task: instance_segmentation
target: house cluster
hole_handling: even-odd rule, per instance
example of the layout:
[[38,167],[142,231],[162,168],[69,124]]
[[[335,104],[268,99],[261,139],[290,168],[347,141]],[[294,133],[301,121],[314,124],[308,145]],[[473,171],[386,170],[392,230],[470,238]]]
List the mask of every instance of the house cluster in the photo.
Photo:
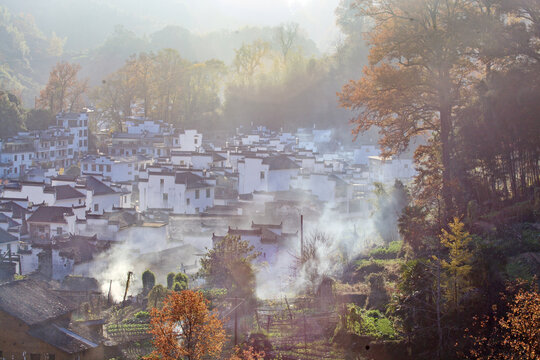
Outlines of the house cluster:
[[[291,212],[309,212],[320,213],[328,209],[346,216],[370,211],[368,199],[374,182],[391,183],[398,179],[407,183],[415,174],[411,158],[382,158],[376,145],[362,144],[353,149],[336,146],[331,130],[300,129],[295,133],[269,130],[265,127],[237,129],[236,134],[226,139],[208,139],[196,130],[179,130],[167,123],[132,116],[124,121],[122,131],[113,133],[98,152],[88,153],[88,113],[57,115],[57,125],[46,130],[21,133],[2,142],[2,163],[5,179],[0,188],[0,251],[11,256],[8,268],[22,275],[39,269],[39,261],[22,253],[45,247],[52,251],[52,257],[67,270],[53,274],[57,278],[68,274],[74,260],[60,257],[61,248],[77,237],[85,237],[94,250],[105,248],[102,242],[113,242],[122,240],[122,228],[177,216],[244,217],[285,220],[285,227],[296,229],[297,223],[289,224]],[[268,235],[275,230],[271,227],[245,231],[261,231],[265,234],[259,242],[268,243]],[[80,170],[78,174],[64,174],[59,170],[75,164]],[[217,227],[217,239],[232,230]],[[271,259],[276,251],[262,251]],[[280,240],[285,232],[277,234]]]
[[[301,240],[300,215],[315,220],[329,211],[344,218],[354,218],[371,213],[369,198],[375,182],[391,184],[397,179],[407,183],[415,174],[411,158],[383,158],[375,144],[361,144],[352,149],[346,148],[334,140],[331,130],[301,129],[294,133],[270,130],[264,127],[240,128],[227,139],[204,136],[196,130],[180,130],[162,121],[154,121],[139,117],[129,117],[122,123],[122,131],[110,134],[101,133],[101,145],[90,154],[88,150],[88,113],[58,114],[57,125],[44,130],[24,132],[0,142],[0,285],[0,312],[0,316],[20,324],[18,335],[30,344],[25,351],[50,354],[48,358],[70,358],[82,351],[87,356],[102,351],[100,338],[81,336],[67,319],[75,306],[56,296],[62,284],[75,273],[84,281],[94,281],[92,272],[99,255],[112,247],[125,246],[126,255],[157,271],[197,271],[197,262],[192,260],[228,235],[237,236],[251,244],[258,253],[257,261],[277,266]],[[20,346],[7,346],[0,335],[0,357],[16,354]],[[28,304],[18,309],[13,303],[16,292],[23,293]],[[52,306],[50,313],[37,314],[32,306]],[[54,282],[59,289],[53,290],[41,283],[43,279]],[[12,282],[16,274],[27,276],[27,280]],[[99,284],[93,289],[99,294]]]
[[[0,179],[15,179],[33,176],[37,173],[45,176],[61,169],[66,169],[77,162],[82,156],[88,152],[88,112],[80,113],[59,113],[56,118],[56,125],[43,130],[20,132],[15,136],[0,141]],[[50,170],[49,174],[42,169]]]

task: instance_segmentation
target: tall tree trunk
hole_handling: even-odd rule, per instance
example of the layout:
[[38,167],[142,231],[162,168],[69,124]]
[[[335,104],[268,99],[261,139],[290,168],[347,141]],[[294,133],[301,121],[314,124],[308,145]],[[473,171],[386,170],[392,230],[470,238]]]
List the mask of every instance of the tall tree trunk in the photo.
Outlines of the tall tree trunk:
[[450,81],[445,69],[440,77],[441,88],[439,96],[440,100],[440,134],[442,157],[442,187],[443,209],[443,223],[447,223],[453,212],[452,190],[451,185],[453,173],[451,159],[452,148],[451,141],[452,121],[450,91]]

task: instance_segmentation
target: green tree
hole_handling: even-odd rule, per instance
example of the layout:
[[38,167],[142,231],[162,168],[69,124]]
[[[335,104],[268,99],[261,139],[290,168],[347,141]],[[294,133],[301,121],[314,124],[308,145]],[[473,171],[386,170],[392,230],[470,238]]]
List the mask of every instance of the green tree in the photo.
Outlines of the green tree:
[[168,290],[161,285],[160,286],[159,284],[154,286],[148,295],[148,308],[160,308],[162,302],[168,294]]
[[234,296],[245,297],[253,295],[255,277],[251,262],[260,255],[247,241],[243,240],[236,236],[227,235],[220,241],[214,245],[214,248],[208,250],[201,260],[201,275],[205,277],[209,285],[213,287],[224,288],[228,289],[229,293]]
[[189,279],[187,275],[181,272],[178,272],[174,277],[174,281],[175,285],[176,283],[180,285],[182,288],[183,289],[187,289],[189,284]]
[[167,289],[172,289],[174,282],[175,274],[172,272],[171,272],[167,274]]
[[50,110],[46,109],[32,109],[26,113],[26,126],[28,130],[41,130],[46,129],[50,126],[56,125],[56,118],[54,114]]
[[15,95],[4,91],[0,91],[0,137],[5,138],[14,135],[19,131],[24,129],[25,125],[25,114],[20,101]]
[[144,271],[142,275],[143,289],[147,292],[154,288],[156,280],[155,275],[153,272],[148,269]]

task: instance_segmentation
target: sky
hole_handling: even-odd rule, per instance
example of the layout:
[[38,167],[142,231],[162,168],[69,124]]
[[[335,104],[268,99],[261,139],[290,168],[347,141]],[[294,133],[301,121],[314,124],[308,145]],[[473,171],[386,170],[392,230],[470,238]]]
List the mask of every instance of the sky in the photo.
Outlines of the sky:
[[[132,10],[139,16],[146,16],[150,13],[159,13],[160,21],[166,24],[181,25],[194,32],[201,33],[225,29],[232,30],[251,25],[264,26],[275,26],[287,22],[297,22],[317,44],[321,51],[327,51],[338,36],[339,31],[335,23],[335,16],[334,11],[339,4],[339,0],[156,0],[152,1],[146,0],[131,0]],[[114,2],[123,0],[108,0]]]

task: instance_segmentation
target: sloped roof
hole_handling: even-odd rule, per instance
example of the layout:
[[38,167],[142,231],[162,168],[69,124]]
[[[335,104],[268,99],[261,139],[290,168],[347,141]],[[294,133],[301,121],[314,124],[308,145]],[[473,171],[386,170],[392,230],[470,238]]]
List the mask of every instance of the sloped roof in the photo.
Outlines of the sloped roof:
[[11,283],[0,285],[0,310],[5,312],[29,325],[33,325],[47,320],[57,318],[70,312],[76,308],[76,304],[61,296],[49,288],[47,283],[29,279],[9,282]]
[[22,225],[10,217],[4,214],[5,213],[0,213],[0,223],[6,223],[8,224],[8,228],[14,227],[20,225]]
[[116,194],[116,191],[115,191],[110,187],[105,184],[94,177],[92,176],[85,176],[87,177],[83,178],[82,185],[83,185],[88,189],[93,191],[94,195],[101,195]]
[[78,191],[74,188],[72,186],[66,185],[60,185],[58,186],[54,186],[54,188],[56,195],[56,200],[72,199],[77,198],[85,197],[85,195]]
[[31,212],[30,211],[13,201],[11,201],[0,204],[0,209],[4,209],[13,213],[12,218],[15,219],[21,219],[23,215],[23,214],[27,214]]
[[73,216],[74,214],[72,208],[68,207],[54,206],[40,206],[28,219],[27,221],[30,222],[59,223],[67,223],[64,216]]
[[226,158],[219,154],[215,152],[213,153],[212,154],[213,159],[212,157],[213,162],[223,161],[227,159]]
[[206,187],[211,186],[203,180],[205,179],[203,178],[190,172],[184,172],[180,173],[176,173],[175,178],[175,184],[184,184],[186,185],[188,189],[202,187]]
[[0,243],[7,243],[15,241],[17,241],[17,237],[0,228]]
[[67,353],[72,354],[87,350],[91,348],[94,348],[100,345],[60,325],[52,323],[48,323],[37,327],[31,328],[28,333],[34,337],[40,339],[53,346]]
[[279,170],[294,169],[298,169],[301,167],[288,157],[284,155],[279,155],[277,156],[270,156],[263,159],[262,163],[265,164],[269,165],[269,170]]

